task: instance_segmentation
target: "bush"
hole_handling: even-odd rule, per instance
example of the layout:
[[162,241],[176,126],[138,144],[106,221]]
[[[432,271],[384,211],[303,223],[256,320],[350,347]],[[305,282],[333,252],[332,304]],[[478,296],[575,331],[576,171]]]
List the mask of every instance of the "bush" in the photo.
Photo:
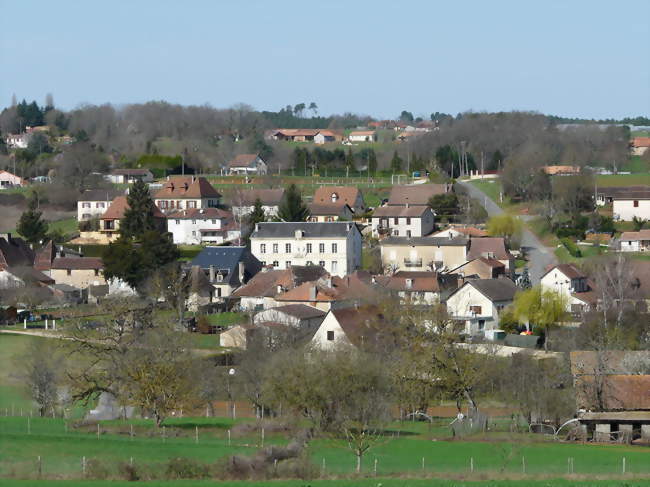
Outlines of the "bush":
[[563,238],[562,237],[561,242],[565,247],[571,256],[578,258],[582,258],[582,254],[581,251],[575,242],[568,238]]
[[203,479],[209,477],[210,473],[208,466],[200,463],[192,459],[179,457],[169,459],[165,470],[166,478],[171,480],[184,479]]
[[109,473],[108,469],[104,463],[97,459],[92,458],[88,460],[86,464],[86,477],[91,479],[104,480],[108,478]]
[[141,478],[136,466],[126,462],[122,462],[124,463],[119,464],[118,469],[120,474],[125,480],[130,481],[139,481]]

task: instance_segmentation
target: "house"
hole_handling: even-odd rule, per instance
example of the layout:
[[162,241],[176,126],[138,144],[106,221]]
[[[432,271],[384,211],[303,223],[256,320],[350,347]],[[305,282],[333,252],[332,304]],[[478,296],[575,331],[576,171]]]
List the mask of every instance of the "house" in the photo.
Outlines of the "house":
[[253,324],[257,326],[266,324],[281,325],[291,328],[297,332],[296,338],[304,338],[308,336],[311,338],[322,322],[327,313],[320,309],[310,306],[302,304],[290,304],[267,309],[259,312],[253,317]]
[[314,141],[315,136],[321,131],[318,129],[279,129],[273,132],[272,137],[275,140],[281,140],[286,141],[299,142]]
[[231,175],[263,175],[267,174],[268,168],[267,164],[264,161],[258,154],[238,154],[228,165],[228,173]]
[[25,283],[22,274],[28,269],[32,268],[35,256],[34,252],[30,247],[23,239],[14,237],[11,233],[2,233],[0,236],[0,289],[4,289],[24,286]]
[[563,165],[548,165],[541,168],[544,173],[551,176],[562,175],[575,175],[580,173],[581,169],[579,166]]
[[380,329],[382,317],[377,308],[370,306],[364,307],[353,307],[341,309],[333,309],[329,311],[311,340],[311,346],[316,349],[330,351],[348,347],[355,348],[365,348],[377,344],[380,337]]
[[640,156],[645,154],[650,146],[650,137],[634,137],[632,141],[632,155]]
[[642,196],[650,192],[650,186],[644,185],[635,185],[631,186],[609,187],[600,187],[596,188],[596,203],[598,206],[602,206],[613,203],[614,199],[633,199],[634,195],[638,193]]
[[237,190],[233,196],[231,203],[231,209],[235,217],[240,218],[251,213],[253,211],[256,200],[260,199],[266,218],[276,217],[284,194],[284,189],[280,188],[278,189],[251,189]]
[[324,205],[329,204],[342,206],[347,204],[355,214],[359,214],[364,213],[366,209],[362,193],[359,188],[347,186],[322,186],[315,190],[312,202],[315,204]]
[[644,252],[650,249],[650,229],[643,229],[637,232],[623,232],[620,237],[619,242],[621,252]]
[[267,222],[257,224],[250,238],[252,253],[265,265],[270,265],[278,269],[287,269],[294,265],[303,265],[308,266],[319,265],[332,275],[344,276],[351,273],[361,266],[361,235],[356,225],[349,222]]
[[484,237],[470,239],[469,246],[469,251],[467,257],[468,260],[476,259],[482,257],[498,260],[505,265],[506,273],[510,275],[514,275],[515,267],[515,260],[513,255],[507,249],[504,237]]
[[221,194],[210,184],[206,178],[190,176],[188,177],[183,176],[179,177],[169,177],[164,183],[162,188],[155,194],[153,198],[156,205],[164,213],[182,210],[214,208],[218,207]]
[[647,365],[650,361],[650,352],[644,351],[607,350],[609,351],[574,351],[570,353],[571,370],[573,378],[576,401],[577,417],[580,426],[579,435],[585,439],[591,438],[595,441],[627,443],[640,439],[645,442],[650,442],[650,376],[647,372]]
[[462,237],[389,237],[380,241],[381,258],[383,267],[393,272],[400,270],[421,271],[433,271],[444,272],[459,266],[467,261],[467,255],[469,239]]
[[92,190],[86,190],[79,198],[77,202],[77,221],[84,221],[99,217],[106,212],[114,198],[125,193],[123,191],[112,189],[96,189]]
[[447,193],[451,191],[451,185],[445,184],[421,184],[419,185],[404,185],[392,187],[387,205],[392,206],[405,206],[408,204],[411,206],[427,206],[430,199],[435,195]]
[[632,221],[635,217],[646,220],[650,218],[650,187],[645,187],[644,189],[640,189],[616,196],[612,198],[613,204],[613,219],[623,221]]
[[480,238],[488,236],[487,231],[476,227],[468,226],[451,226],[432,234],[431,236],[436,237],[451,237],[464,236],[468,238]]
[[506,265],[502,262],[493,258],[487,257],[477,257],[479,258],[472,259],[456,268],[449,271],[450,274],[457,274],[463,279],[495,279],[506,275]]
[[[120,220],[124,218],[125,211],[129,208],[126,196],[117,196],[111,203],[105,213],[101,215],[100,219],[99,232],[82,232],[82,237],[91,239],[95,239],[100,243],[109,243],[119,237],[119,230]],[[153,210],[153,215],[161,229],[166,229],[166,216],[155,206]]]
[[232,213],[218,208],[194,208],[167,213],[167,231],[171,233],[175,244],[197,245],[204,244],[219,244],[227,242],[241,239],[241,229],[235,222]]
[[319,145],[323,144],[327,142],[339,142],[344,138],[340,132],[332,130],[325,129],[323,130],[319,130],[317,134],[313,138],[314,143]]
[[9,172],[4,170],[0,170],[0,189],[4,189],[16,187],[21,186],[26,186],[28,183],[24,179]]
[[350,142],[376,142],[376,133],[372,130],[368,131],[353,131],[349,133],[348,138]]
[[51,278],[55,280],[57,284],[66,284],[74,287],[78,289],[85,289],[92,285],[95,286],[106,284],[103,274],[103,263],[101,258],[89,257],[58,257],[53,260],[49,274]]
[[597,296],[592,287],[586,275],[573,264],[561,264],[553,267],[549,270],[541,277],[540,284],[543,290],[551,291],[560,295],[566,304],[566,311],[576,314],[596,307],[597,303]]
[[323,204],[312,203],[308,205],[310,215],[308,220],[311,222],[324,222],[347,221],[352,221],[354,213],[351,208],[346,204],[342,205]]
[[427,206],[411,206],[408,204],[405,206],[385,206],[375,209],[373,213],[371,227],[373,236],[377,237],[386,235],[398,237],[422,237],[431,233],[434,228],[434,215],[431,209]]
[[149,169],[135,168],[137,169],[115,169],[105,178],[110,182],[116,184],[131,184],[138,180],[140,180],[146,183],[154,181],[153,175]]
[[277,297],[287,291],[306,282],[314,281],[326,274],[325,270],[319,266],[292,266],[288,269],[274,269],[264,268],[258,273],[247,283],[233,292],[231,296],[239,299],[239,309],[246,311],[259,310],[266,309],[278,306]]
[[447,278],[435,272],[411,271],[401,271],[389,276],[377,276],[375,279],[377,284],[398,297],[402,303],[406,304],[425,305],[431,305],[440,303],[447,294],[455,289],[456,282],[455,278]]
[[464,333],[470,335],[479,335],[488,330],[499,329],[499,315],[504,308],[512,303],[517,289],[513,281],[507,278],[499,279],[479,279],[467,281],[447,298],[446,304],[448,314],[454,319],[464,323]]
[[25,133],[20,134],[8,134],[5,138],[5,143],[9,149],[25,149],[28,147],[30,138],[31,138],[31,134]]
[[315,280],[305,282],[274,297],[277,303],[288,304],[305,304],[326,311],[335,308],[342,308],[373,300],[376,296],[371,275],[363,271],[357,271],[345,277],[332,276],[325,274]]
[[[221,246],[219,247],[207,246],[191,262],[191,269],[201,269],[202,278],[196,270],[194,278],[196,292],[193,301],[195,306],[218,302],[223,302],[232,295],[234,291],[249,282],[261,269],[261,263],[250,252],[246,247]],[[206,288],[205,282],[213,289],[205,295],[201,298],[199,291]]]

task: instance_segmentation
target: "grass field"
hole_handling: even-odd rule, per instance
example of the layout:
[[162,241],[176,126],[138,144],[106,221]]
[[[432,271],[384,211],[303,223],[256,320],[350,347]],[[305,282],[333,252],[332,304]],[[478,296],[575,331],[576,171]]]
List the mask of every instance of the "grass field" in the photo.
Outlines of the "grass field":
[[579,258],[571,256],[568,251],[563,245],[556,248],[555,253],[561,263],[579,263],[585,260],[595,256],[605,254],[607,251],[607,247],[600,247],[600,252],[598,247],[590,245],[579,245],[582,255],[583,256]]
[[650,185],[650,172],[646,172],[644,173],[608,175],[600,175],[596,176],[596,181],[599,186],[604,187],[622,186],[643,185]]
[[26,390],[21,386],[21,381],[19,375],[19,369],[20,357],[25,354],[31,341],[38,340],[43,340],[46,338],[41,338],[8,334],[2,333],[0,336],[0,414],[4,415],[6,411],[14,410],[16,415],[20,409],[27,411],[32,408],[32,401],[30,400]]
[[628,171],[634,173],[646,173],[650,172],[650,165],[646,162],[642,160],[641,156],[631,156],[629,161],[620,169],[623,171]]

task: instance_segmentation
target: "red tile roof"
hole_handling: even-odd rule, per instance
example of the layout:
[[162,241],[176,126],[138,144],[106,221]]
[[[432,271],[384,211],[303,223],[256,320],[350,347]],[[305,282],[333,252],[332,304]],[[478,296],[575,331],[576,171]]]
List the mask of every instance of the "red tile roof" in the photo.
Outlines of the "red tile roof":
[[[102,220],[118,220],[122,219],[127,208],[129,208],[126,196],[117,196],[112,202],[109,207],[106,211],[101,217]],[[166,218],[165,216],[158,207],[154,205],[153,208],[153,212],[154,218]]]
[[103,269],[103,263],[101,258],[89,257],[56,257],[52,263],[52,269],[86,270]]
[[[355,207],[357,200],[361,194],[360,190],[356,187],[342,186],[321,186],[314,192],[313,203],[324,204],[335,204],[341,206],[348,204],[351,208]],[[336,195],[336,201],[332,202],[332,195]]]
[[238,154],[234,159],[229,162],[228,167],[232,168],[235,167],[251,167],[255,162],[259,154]]
[[503,237],[486,237],[482,238],[470,239],[470,246],[467,258],[469,260],[481,257],[489,256],[499,260],[503,260],[510,259],[512,256],[506,248],[505,241]]
[[650,137],[635,137],[632,142],[633,146],[638,148],[639,147],[650,147]]
[[174,177],[165,182],[162,188],[155,194],[154,199],[191,199],[214,198],[220,198],[221,194],[212,186],[206,178],[202,177],[197,178],[193,177]]
[[449,186],[445,184],[422,184],[420,185],[411,185],[393,186],[389,198],[388,205],[405,205],[408,203],[412,205],[427,205],[430,198],[435,195],[448,193],[449,189]]

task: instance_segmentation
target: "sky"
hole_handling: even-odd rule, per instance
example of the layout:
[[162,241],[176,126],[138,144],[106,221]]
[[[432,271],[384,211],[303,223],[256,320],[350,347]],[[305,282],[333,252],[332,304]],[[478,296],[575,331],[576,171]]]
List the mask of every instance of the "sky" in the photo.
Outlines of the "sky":
[[125,104],[154,100],[225,107],[244,102],[260,110],[278,110],[288,104],[316,102],[322,114],[351,112],[395,119],[403,109],[428,118],[431,112],[534,110],[544,113],[589,118],[616,118],[650,114],[650,0],[511,0],[411,0],[407,2],[375,0],[274,1],[224,0],[0,0],[0,107],[9,106],[12,95],[43,103],[48,92],[53,94],[56,106],[67,110],[83,104]]

